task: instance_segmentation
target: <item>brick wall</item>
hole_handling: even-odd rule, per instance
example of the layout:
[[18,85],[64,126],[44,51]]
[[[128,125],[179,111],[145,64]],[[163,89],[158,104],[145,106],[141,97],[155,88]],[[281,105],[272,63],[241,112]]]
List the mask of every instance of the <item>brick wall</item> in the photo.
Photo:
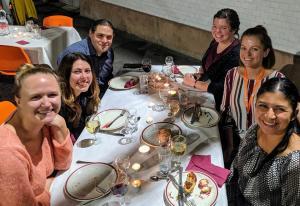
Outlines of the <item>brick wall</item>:
[[240,16],[241,24],[240,34],[247,28],[260,24],[264,25],[267,29],[273,41],[274,48],[288,53],[295,54],[300,51],[300,0],[215,0],[136,0],[101,0],[104,2],[117,5],[134,10],[190,26],[206,30],[210,30],[213,15],[215,14],[217,10],[228,7],[236,10]]

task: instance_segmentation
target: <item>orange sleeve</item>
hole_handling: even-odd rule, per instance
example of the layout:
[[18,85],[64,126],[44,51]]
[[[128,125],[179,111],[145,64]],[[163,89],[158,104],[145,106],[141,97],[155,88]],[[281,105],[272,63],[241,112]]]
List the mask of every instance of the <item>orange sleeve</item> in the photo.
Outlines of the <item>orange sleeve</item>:
[[54,166],[56,170],[65,170],[69,168],[72,160],[72,156],[73,146],[70,136],[70,134],[69,133],[67,137],[66,137],[64,142],[60,143],[54,139],[52,139],[53,143],[54,162]]
[[50,204],[50,193],[43,188],[35,193],[40,193],[36,196],[33,190],[30,180],[30,170],[31,166],[29,160],[25,157],[27,156],[17,149],[11,148],[1,148],[0,151],[0,197],[1,205],[18,205],[22,206],[48,205]]

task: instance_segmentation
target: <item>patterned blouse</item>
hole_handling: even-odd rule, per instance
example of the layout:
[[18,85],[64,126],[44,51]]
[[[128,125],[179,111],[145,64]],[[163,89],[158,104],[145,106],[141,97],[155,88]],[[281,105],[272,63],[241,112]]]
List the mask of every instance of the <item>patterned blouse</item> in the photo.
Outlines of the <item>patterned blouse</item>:
[[258,126],[255,124],[248,130],[244,139],[242,139],[237,156],[235,158],[231,168],[231,173],[228,179],[227,187],[228,195],[229,205],[248,205],[271,206],[300,205],[300,151],[294,151],[285,156],[277,156],[263,166],[256,176],[252,177],[249,176],[266,156],[267,154],[257,145],[257,132]]
[[[253,105],[255,104],[256,99],[254,95],[254,100],[249,112],[247,112],[244,103],[244,81],[243,76],[239,75],[238,68],[240,67],[236,67],[228,71],[225,79],[223,96],[222,103],[220,107],[220,111],[222,112],[226,111],[230,111],[230,115],[234,120],[238,130],[240,137],[243,138],[247,129],[253,124],[255,123],[254,113],[254,109]],[[261,83],[271,78],[276,77],[284,77],[284,75],[278,71],[274,71],[263,79]],[[253,88],[255,84],[255,80],[251,79],[248,82],[248,90],[249,92],[248,97],[250,97],[253,91]]]

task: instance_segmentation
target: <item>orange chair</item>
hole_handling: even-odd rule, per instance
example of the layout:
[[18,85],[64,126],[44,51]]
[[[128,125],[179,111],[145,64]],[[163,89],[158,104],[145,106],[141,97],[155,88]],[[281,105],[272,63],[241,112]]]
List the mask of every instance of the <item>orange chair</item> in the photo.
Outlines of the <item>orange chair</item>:
[[26,63],[31,63],[31,61],[29,57],[22,47],[18,47],[12,46],[0,45],[0,73],[6,75],[15,75],[18,68],[22,65]]
[[43,21],[43,26],[48,27],[61,27],[59,26],[73,27],[73,18],[67,16],[59,15],[52,15],[54,16],[49,16],[44,18]]
[[4,101],[0,102],[0,125],[8,120],[8,119],[12,113],[16,110],[16,106],[12,103],[9,101]]

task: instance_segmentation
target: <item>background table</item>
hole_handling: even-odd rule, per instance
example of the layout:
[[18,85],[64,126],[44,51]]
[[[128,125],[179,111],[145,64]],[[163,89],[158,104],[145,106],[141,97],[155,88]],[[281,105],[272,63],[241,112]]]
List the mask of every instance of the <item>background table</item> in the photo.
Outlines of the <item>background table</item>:
[[[80,203],[70,199],[64,194],[63,189],[66,180],[71,173],[83,164],[76,164],[77,160],[108,162],[112,161],[118,156],[122,154],[131,154],[137,150],[140,144],[140,139],[139,139],[143,129],[147,126],[146,120],[149,115],[153,117],[155,122],[161,121],[167,117],[168,111],[159,112],[155,112],[149,109],[148,106],[150,102],[154,103],[159,102],[158,95],[134,95],[137,89],[126,90],[122,91],[113,91],[108,89],[101,101],[101,105],[98,111],[103,111],[107,109],[116,108],[136,108],[138,114],[141,118],[139,122],[139,127],[137,132],[133,134],[135,142],[127,145],[120,145],[118,141],[120,137],[102,134],[98,133],[96,137],[100,139],[100,144],[92,146],[88,148],[78,148],[75,143],[74,147],[72,164],[69,170],[56,177],[52,185],[51,192],[51,205],[55,206],[64,205],[64,206],[79,205]],[[196,133],[200,135],[200,142],[202,137],[203,138],[207,139],[199,145],[196,143],[189,147],[189,151],[193,150],[192,153],[195,154],[211,155],[211,160],[213,164],[223,167],[223,157],[219,135],[217,126],[209,128],[203,128],[196,130],[188,129],[178,118],[175,123],[179,125],[183,131],[184,134],[188,135],[192,133]],[[166,181],[152,182],[148,181],[145,185],[144,183],[140,192],[136,194],[131,193],[126,196],[130,198],[130,206],[143,206],[151,204],[152,205],[159,206],[164,205],[163,192],[166,185]],[[219,189],[219,193],[216,205],[227,206],[227,199],[225,185]],[[144,178],[148,179],[151,175],[155,175],[159,169],[158,166],[153,167],[146,171]],[[111,196],[91,202],[89,205],[101,205],[110,200]],[[78,140],[89,138],[93,137],[84,129]],[[183,167],[185,168],[189,161],[191,154],[190,154],[183,157]],[[154,69],[158,69],[162,66],[154,66]]]
[[[36,64],[48,64],[53,68],[57,68],[57,64],[56,61],[59,54],[61,52],[68,46],[82,39],[76,29],[72,27],[55,27],[43,30],[42,31],[42,38],[38,39],[31,38],[29,33],[25,36],[21,36],[25,31],[25,26],[10,26],[11,33],[6,36],[0,36],[0,45],[5,45],[23,47],[33,63]],[[19,40],[24,40],[30,43],[28,44],[22,45],[15,42],[21,41]],[[20,32],[22,33],[19,35],[14,35]]]

